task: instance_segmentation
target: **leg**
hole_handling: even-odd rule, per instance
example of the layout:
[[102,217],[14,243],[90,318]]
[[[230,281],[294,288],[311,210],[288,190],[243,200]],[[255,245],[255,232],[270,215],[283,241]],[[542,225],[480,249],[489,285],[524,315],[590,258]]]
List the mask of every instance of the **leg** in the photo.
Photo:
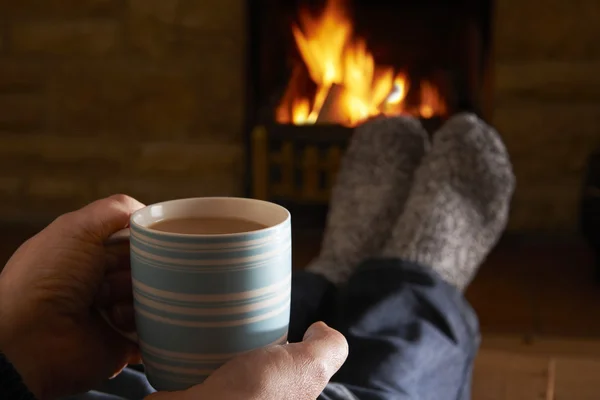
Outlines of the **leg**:
[[399,218],[383,251],[384,256],[401,258],[431,267],[444,279],[461,290],[465,289],[475,275],[479,266],[497,241],[507,223],[510,200],[516,184],[508,154],[497,132],[475,116],[468,114],[459,114],[450,119],[434,136],[432,148],[415,173],[415,181],[405,206],[405,211]]
[[300,342],[309,326],[316,321],[323,321],[327,320],[331,312],[331,308],[334,303],[337,290],[334,285],[321,275],[303,271],[298,271],[293,274],[292,283],[291,306],[291,315],[288,336],[289,342]]
[[308,270],[322,275],[335,284],[339,284],[347,280],[353,270],[361,261],[378,253],[387,239],[395,222],[403,210],[413,179],[414,172],[429,147],[428,135],[417,119],[411,117],[376,118],[356,128],[344,157],[336,183],[333,188],[327,223],[320,256],[308,266]]
[[[479,338],[477,318],[458,290],[445,282],[429,268],[396,259],[374,259],[365,262],[358,268],[346,286],[339,290],[335,315],[329,322],[346,336],[350,347],[350,354],[348,360],[322,395],[322,399],[353,399],[347,394],[341,396],[338,392],[349,391],[360,400],[410,399],[429,400],[469,398],[471,367],[478,348]],[[343,384],[343,389],[335,384]]]
[[[508,156],[496,132],[474,116],[458,115],[450,120],[435,136],[432,150],[424,158],[416,173],[406,204],[381,253],[385,257],[364,262],[354,273],[347,285],[340,287],[332,324],[347,336],[350,346],[350,354],[346,363],[334,378],[335,384],[323,393],[323,399],[350,399],[354,396],[363,399],[468,399],[469,395],[472,362],[477,350],[479,339],[476,317],[461,294],[476,273],[478,267],[500,235],[506,223],[514,181]],[[345,395],[337,395],[334,389],[340,389]]]

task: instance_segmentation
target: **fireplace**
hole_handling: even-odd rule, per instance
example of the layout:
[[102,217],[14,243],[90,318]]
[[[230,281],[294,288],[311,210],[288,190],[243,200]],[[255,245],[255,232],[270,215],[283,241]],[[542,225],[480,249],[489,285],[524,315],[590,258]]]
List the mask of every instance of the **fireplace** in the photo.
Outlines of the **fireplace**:
[[292,209],[298,221],[313,225],[323,223],[330,192],[343,152],[354,127],[370,118],[406,114],[420,118],[431,133],[450,115],[465,110],[477,112],[485,118],[489,112],[492,0],[255,0],[249,2],[249,62],[247,110],[248,191],[250,196],[276,201]]

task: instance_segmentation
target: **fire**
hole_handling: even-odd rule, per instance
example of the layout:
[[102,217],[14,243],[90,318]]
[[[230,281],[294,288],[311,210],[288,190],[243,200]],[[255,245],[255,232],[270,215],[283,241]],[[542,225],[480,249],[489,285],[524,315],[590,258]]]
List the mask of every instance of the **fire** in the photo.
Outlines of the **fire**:
[[309,77],[316,85],[315,95],[305,96],[300,89],[308,77],[302,75],[302,69],[296,68],[290,80],[286,91],[276,111],[276,122],[297,124],[336,123],[350,126],[354,126],[370,117],[382,114],[395,115],[406,113],[428,118],[437,115],[442,115],[446,112],[445,105],[436,87],[428,81],[421,81],[416,89],[420,92],[420,102],[418,106],[409,106],[405,100],[410,88],[410,80],[405,73],[388,66],[378,66],[363,39],[354,37],[352,23],[343,0],[326,0],[325,6],[320,16],[313,16],[307,9],[300,10],[299,17],[300,25],[292,25],[292,32]]

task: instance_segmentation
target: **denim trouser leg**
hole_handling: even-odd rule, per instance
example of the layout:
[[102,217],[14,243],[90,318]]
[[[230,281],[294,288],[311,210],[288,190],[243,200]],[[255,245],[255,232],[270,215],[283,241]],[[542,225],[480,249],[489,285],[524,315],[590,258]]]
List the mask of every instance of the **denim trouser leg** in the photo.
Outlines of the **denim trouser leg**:
[[[332,380],[333,384],[325,390],[321,399],[342,399],[357,398],[362,400],[399,399],[437,400],[470,398],[472,363],[479,345],[478,323],[474,312],[460,293],[440,279],[431,269],[394,259],[373,259],[362,264],[345,287],[337,289],[325,283],[323,278],[309,273],[299,273],[294,277],[292,315],[304,317],[304,321],[294,321],[290,334],[291,339],[298,339],[311,321],[309,316],[323,320],[346,335],[350,350],[348,360]],[[315,306],[314,299],[322,298],[322,303]]]

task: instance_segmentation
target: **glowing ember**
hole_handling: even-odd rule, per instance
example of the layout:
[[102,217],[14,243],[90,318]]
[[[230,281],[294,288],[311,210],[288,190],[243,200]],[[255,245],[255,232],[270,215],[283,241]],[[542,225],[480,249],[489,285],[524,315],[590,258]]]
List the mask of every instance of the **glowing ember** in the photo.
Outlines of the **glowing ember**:
[[419,86],[421,102],[417,107],[408,107],[405,100],[409,90],[409,78],[402,72],[394,71],[393,67],[377,66],[363,39],[353,37],[353,27],[343,0],[326,0],[325,8],[320,16],[313,16],[306,10],[300,10],[299,16],[300,26],[292,25],[292,32],[310,78],[317,86],[314,96],[310,98],[304,97],[299,89],[307,78],[300,73],[293,74],[276,113],[276,122],[297,124],[336,123],[350,126],[354,126],[368,118],[379,114],[396,115],[405,113],[422,116],[427,118],[446,113],[445,104],[435,86],[426,81],[421,81]]

